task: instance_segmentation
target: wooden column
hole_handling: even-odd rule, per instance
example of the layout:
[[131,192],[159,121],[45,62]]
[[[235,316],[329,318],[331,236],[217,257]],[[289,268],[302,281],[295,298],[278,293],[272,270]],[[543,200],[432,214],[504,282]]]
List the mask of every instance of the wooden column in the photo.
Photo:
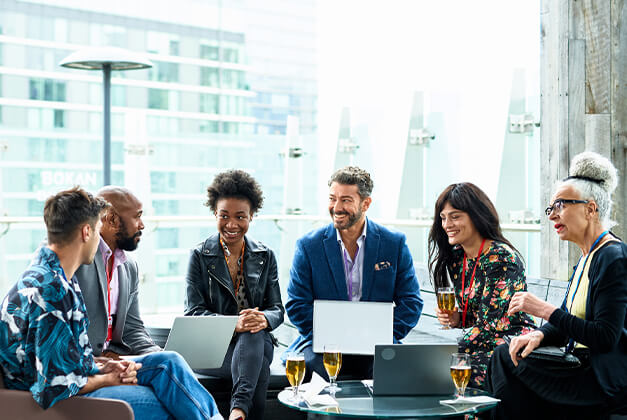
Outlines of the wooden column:
[[[543,182],[541,196],[543,207],[549,203],[556,182],[567,176],[569,163],[574,155],[587,150],[597,152],[611,159],[619,171],[620,183],[614,197],[615,204],[612,218],[620,224],[612,230],[625,240],[627,233],[625,210],[627,192],[625,179],[626,169],[627,125],[627,17],[623,0],[542,0],[541,11],[541,178]],[[541,273],[544,278],[566,280],[580,254],[579,249],[558,239],[550,222],[545,218],[542,223],[541,239],[542,243]]]

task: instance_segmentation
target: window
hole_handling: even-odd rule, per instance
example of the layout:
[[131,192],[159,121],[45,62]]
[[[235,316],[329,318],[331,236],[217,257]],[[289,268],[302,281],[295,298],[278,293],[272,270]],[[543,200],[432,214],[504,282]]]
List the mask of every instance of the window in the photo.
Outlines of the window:
[[156,81],[167,82],[178,82],[179,78],[179,66],[177,63],[161,62],[156,61],[153,66],[149,71],[150,77],[149,75],[150,80]]
[[210,60],[218,61],[219,59],[219,49],[217,46],[205,45],[201,45],[200,48],[200,58]]
[[65,102],[66,100],[66,86],[65,82],[60,82],[49,79],[29,79],[29,98],[32,100],[39,100]]
[[207,94],[200,94],[199,108],[200,112],[215,114],[219,114],[219,101],[217,95]]
[[61,110],[54,110],[54,127],[57,128],[61,128],[65,127],[65,111]]
[[168,109],[168,91],[160,89],[148,89],[148,107],[152,109]]
[[219,83],[219,70],[216,68],[205,67],[201,67],[200,72],[200,84],[206,86],[213,86],[217,87]]

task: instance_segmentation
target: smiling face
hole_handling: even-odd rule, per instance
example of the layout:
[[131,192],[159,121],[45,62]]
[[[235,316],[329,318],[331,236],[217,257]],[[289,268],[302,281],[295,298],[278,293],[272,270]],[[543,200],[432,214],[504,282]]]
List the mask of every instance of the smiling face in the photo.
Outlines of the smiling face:
[[247,199],[228,197],[219,199],[216,204],[217,229],[223,241],[227,246],[241,244],[252,220],[251,205]]
[[[549,215],[549,219],[553,222],[553,226],[557,234],[561,240],[567,240],[577,243],[587,230],[591,220],[591,215],[595,212],[596,204],[592,201],[588,203],[565,203],[562,209],[558,211],[554,209]],[[557,189],[551,200],[551,205],[556,199],[575,200],[582,200],[581,195],[576,188],[571,185],[563,185]]]
[[329,201],[328,208],[334,224],[334,227],[339,230],[345,230],[363,222],[365,218],[365,214],[371,202],[371,198],[367,197],[362,200],[359,194],[357,185],[349,185],[333,182],[330,187],[329,192]]
[[446,202],[440,213],[440,217],[442,221],[442,227],[447,235],[449,244],[452,245],[462,245],[462,246],[474,243],[481,237],[470,217],[468,213],[457,209],[451,206],[450,202]]

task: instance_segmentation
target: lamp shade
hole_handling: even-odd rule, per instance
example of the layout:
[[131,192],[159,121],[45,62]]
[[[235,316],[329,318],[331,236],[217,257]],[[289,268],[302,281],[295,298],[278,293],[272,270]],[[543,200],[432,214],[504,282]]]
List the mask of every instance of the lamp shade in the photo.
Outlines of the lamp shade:
[[153,66],[152,62],[146,58],[143,54],[116,47],[91,47],[74,52],[69,55],[59,63],[60,66],[77,69],[90,70],[102,70],[104,65],[109,64],[112,70],[129,70],[149,68]]

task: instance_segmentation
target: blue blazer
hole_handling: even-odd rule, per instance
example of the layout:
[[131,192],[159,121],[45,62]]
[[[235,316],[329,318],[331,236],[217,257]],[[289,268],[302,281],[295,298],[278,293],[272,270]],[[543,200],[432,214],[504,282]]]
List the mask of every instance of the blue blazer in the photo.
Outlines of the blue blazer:
[[[300,336],[289,346],[288,351],[299,351],[312,344],[313,301],[317,299],[328,300],[348,300],[348,294],[345,278],[341,248],[337,240],[336,228],[331,224],[307,234],[298,240],[290,273],[286,311],[291,322],[298,329]],[[421,313],[423,305],[411,255],[403,233],[392,231],[367,219],[367,229],[363,270],[361,301],[388,302],[395,302],[393,332],[395,341],[403,339],[417,323]]]

